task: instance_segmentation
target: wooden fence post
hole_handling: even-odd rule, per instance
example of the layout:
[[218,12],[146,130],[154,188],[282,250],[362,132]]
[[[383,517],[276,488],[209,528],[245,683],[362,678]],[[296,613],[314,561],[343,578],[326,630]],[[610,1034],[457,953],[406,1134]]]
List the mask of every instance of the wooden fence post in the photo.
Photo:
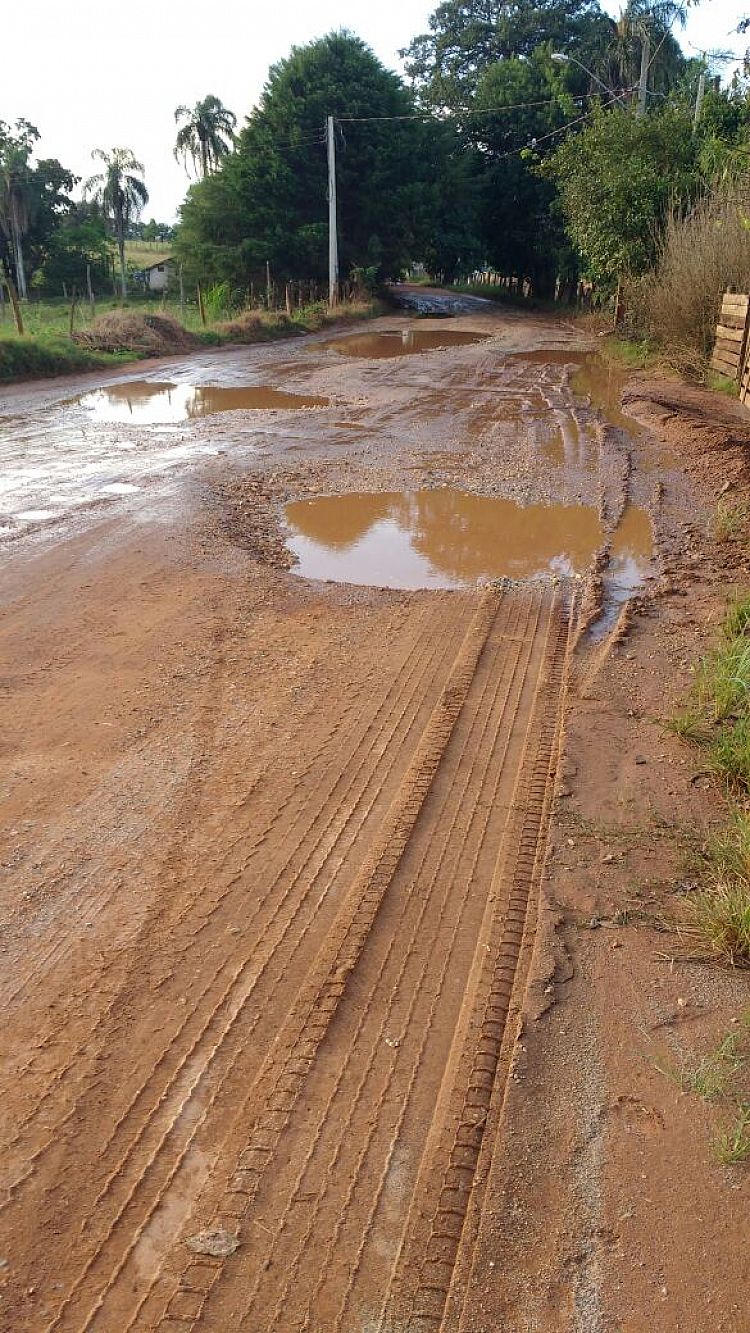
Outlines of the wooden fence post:
[[206,318],[206,314],[201,284],[197,283],[197,298],[200,316],[202,325],[205,327],[207,322]]

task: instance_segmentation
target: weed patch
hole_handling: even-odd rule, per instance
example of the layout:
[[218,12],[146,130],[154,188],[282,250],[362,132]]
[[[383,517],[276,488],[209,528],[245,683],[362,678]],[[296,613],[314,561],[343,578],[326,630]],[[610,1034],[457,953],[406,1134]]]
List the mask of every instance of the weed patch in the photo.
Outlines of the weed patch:
[[734,1028],[723,1037],[715,1048],[707,1052],[694,1063],[685,1059],[677,1066],[671,1060],[656,1059],[657,1070],[676,1085],[683,1094],[697,1097],[719,1108],[723,1122],[711,1138],[711,1157],[721,1165],[735,1165],[750,1159],[750,1108],[748,1074],[750,1070],[750,1010],[740,1018]]
[[717,505],[716,516],[714,522],[714,533],[716,540],[722,543],[744,539],[747,535],[750,518],[750,505],[745,502],[731,502],[722,499]]
[[711,840],[703,855],[700,887],[681,901],[677,929],[689,943],[690,957],[750,969],[750,750],[750,596],[743,594],[734,600],[725,616],[718,645],[701,661],[687,708],[665,721],[664,728],[702,748],[707,767],[739,803],[726,828]]

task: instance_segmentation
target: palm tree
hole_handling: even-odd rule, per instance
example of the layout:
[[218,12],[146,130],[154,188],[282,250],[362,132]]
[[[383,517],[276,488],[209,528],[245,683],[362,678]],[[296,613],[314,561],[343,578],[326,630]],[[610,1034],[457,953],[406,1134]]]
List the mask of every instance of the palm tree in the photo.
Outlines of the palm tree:
[[234,141],[234,132],[237,121],[236,116],[224,106],[221,100],[211,94],[196,103],[194,107],[180,106],[175,110],[175,123],[185,122],[178,131],[174,152],[175,158],[183,161],[187,170],[188,159],[192,160],[193,168],[202,179],[217,169],[223,157],[229,153]]
[[683,72],[685,61],[679,46],[670,30],[675,23],[684,26],[686,15],[686,5],[675,0],[627,0],[618,18],[612,21],[612,40],[602,55],[598,71],[614,92],[623,92],[634,88],[638,82],[644,45],[649,45],[645,57],[649,61],[650,83],[660,92],[668,91]]
[[8,127],[0,121],[0,227],[12,259],[12,266],[15,271],[17,292],[23,301],[27,298],[27,290],[23,249],[23,240],[32,220],[33,198],[29,160],[34,144],[39,137],[38,132],[28,121],[20,120],[16,123],[16,135],[12,134]]
[[119,253],[122,297],[126,298],[127,290],[124,245],[126,232],[130,222],[134,220],[148,201],[148,191],[141,177],[144,168],[129,149],[115,148],[110,152],[99,149],[92,151],[92,158],[101,160],[105,167],[104,171],[89,178],[84,184],[84,195],[90,195],[100,204],[106,217],[111,223]]

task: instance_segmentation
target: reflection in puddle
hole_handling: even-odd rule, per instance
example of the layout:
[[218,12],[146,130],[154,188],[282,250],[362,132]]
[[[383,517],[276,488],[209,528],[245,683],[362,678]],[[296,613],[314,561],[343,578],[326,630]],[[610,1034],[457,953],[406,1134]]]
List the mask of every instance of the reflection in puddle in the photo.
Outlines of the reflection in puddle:
[[586,363],[591,354],[577,349],[534,349],[532,350],[509,353],[507,357],[507,361],[519,361],[532,364],[547,365],[580,366]]
[[651,556],[653,542],[651,521],[646,511],[635,506],[628,505],[612,538],[607,573],[611,580],[614,600],[621,603],[642,583],[644,566]]
[[483,334],[452,330],[432,330],[405,328],[401,330],[349,335],[323,344],[325,348],[347,356],[363,358],[392,358],[404,355],[411,355],[456,346],[470,345],[486,341],[488,337]]
[[623,413],[621,407],[621,399],[627,376],[616,367],[596,356],[588,356],[571,377],[571,390],[579,396],[589,398],[593,408],[598,409],[609,424],[623,430],[631,437],[642,433],[642,428],[636,420]]
[[[480,580],[506,576],[515,579],[584,572],[603,539],[596,509],[581,505],[518,505],[511,501],[445,489],[410,492],[327,496],[288,504],[284,513],[292,533],[287,544],[299,560],[296,572],[305,577],[357,584],[407,589],[463,587]],[[651,550],[650,529],[647,516],[635,509],[617,551],[625,569],[636,568],[640,577]]]
[[15,516],[19,521],[30,522],[43,522],[55,518],[59,516],[56,511],[39,509],[40,510],[26,510],[18,512]]
[[201,386],[143,381],[129,381],[108,386],[83,395],[77,401],[99,422],[126,422],[136,424],[163,424],[188,420],[226,411],[308,408],[328,405],[328,398],[293,394],[265,386],[247,387]]

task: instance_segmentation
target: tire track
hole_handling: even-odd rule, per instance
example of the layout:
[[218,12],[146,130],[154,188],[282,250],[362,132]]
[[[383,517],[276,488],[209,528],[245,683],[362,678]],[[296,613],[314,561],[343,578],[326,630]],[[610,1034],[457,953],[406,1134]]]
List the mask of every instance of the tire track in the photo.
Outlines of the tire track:
[[[78,1081],[82,1083],[82,1071],[77,1067],[86,1049],[111,1017],[114,1005],[121,1002],[121,994],[118,990],[107,1010],[100,1016],[94,1028],[81,1039],[79,1046],[72,1051],[66,1063],[57,1071],[48,1089],[41,1094],[35,1090],[33,1103],[28,1116],[17,1123],[15,1135],[5,1143],[6,1151],[19,1147],[22,1133],[33,1119],[42,1113],[47,1114],[47,1100],[71,1068],[78,1071]],[[385,688],[373,715],[354,749],[353,761],[362,756],[369,757],[375,751],[389,748],[393,743],[393,698]],[[286,844],[286,860],[281,872],[311,834],[317,821],[325,818],[325,802],[310,820],[310,807],[301,802],[299,814],[308,821],[290,852],[288,830],[283,831],[282,839]],[[419,655],[419,633],[410,636],[409,650],[398,671],[408,671],[406,684],[410,687],[420,680],[419,671],[424,672],[424,664]],[[340,813],[345,792],[336,791],[344,782],[348,770],[347,766],[335,768],[335,756],[328,767],[335,774],[327,791],[324,783],[318,783],[318,791],[324,793],[327,801],[337,801],[337,809]],[[242,867],[236,871],[234,882],[238,882],[240,874],[247,871],[252,858],[265,843],[274,821],[270,820],[268,828],[262,830]],[[38,1160],[40,1154],[55,1139],[55,1135],[46,1138],[42,1145],[25,1144],[24,1159],[27,1168]],[[138,968],[138,986],[142,987],[145,981],[142,959]],[[340,722],[330,729],[331,738],[335,737],[343,724]],[[193,1010],[194,1015],[205,1001],[205,995],[201,995]],[[305,872],[309,863],[304,861],[299,868],[299,877]],[[371,727],[377,723],[380,727],[374,737],[370,735]],[[200,897],[200,886],[193,893],[194,900]],[[382,731],[385,724],[392,726],[389,734]],[[253,923],[254,915],[246,922],[249,928]],[[72,1114],[75,1109],[74,1101],[67,1114]],[[199,929],[203,929],[207,923],[204,917]],[[256,917],[263,904],[257,904]],[[448,647],[443,645],[443,653],[447,655]],[[353,704],[346,711],[348,715],[354,708]],[[28,1168],[24,1173],[24,1179],[29,1175]],[[11,1195],[15,1185],[10,1185]],[[412,690],[411,701],[415,697]],[[187,907],[183,915],[187,917]]]
[[[291,1288],[308,1295],[306,1313],[300,1309],[300,1328],[310,1328],[311,1311],[326,1283],[334,1251],[345,1226],[361,1237],[349,1278],[352,1283],[377,1207],[392,1153],[407,1110],[466,906],[467,892],[457,893],[456,875],[459,861],[475,823],[482,825],[474,850],[472,869],[476,864],[490,813],[480,811],[471,783],[480,791],[493,757],[495,735],[487,739],[492,725],[496,733],[516,691],[519,661],[528,659],[528,627],[534,604],[530,600],[525,609],[524,639],[517,640],[503,664],[504,672],[487,673],[476,713],[477,737],[475,728],[466,728],[457,765],[457,774],[470,751],[470,763],[461,786],[450,784],[436,813],[423,812],[423,817],[441,832],[440,852],[424,837],[418,872],[414,875],[404,866],[399,878],[407,877],[397,923],[388,925],[389,938],[385,957],[377,970],[331,1096],[318,1118],[317,1138],[312,1138],[301,1170],[266,1254],[280,1260],[287,1273],[270,1324],[279,1328],[298,1319],[289,1308]],[[381,1110],[386,1096],[401,1103],[379,1184],[367,1220],[348,1218],[363,1168],[378,1127],[372,1109]],[[427,1021],[419,1025],[422,1034],[405,1096],[397,1097],[392,1080],[404,1049],[428,969],[435,968],[442,927],[451,905],[458,908],[439,970]],[[292,1203],[306,1191],[315,1193],[315,1181],[303,1179],[314,1153],[321,1151],[318,1139],[333,1128],[337,1130],[335,1145],[302,1237],[295,1240],[293,1257],[282,1255],[279,1241],[293,1211]],[[385,1080],[377,1095],[366,1086],[383,1043],[392,1049]],[[350,1066],[361,1065],[352,1101],[336,1106],[336,1100]],[[340,1174],[349,1180],[344,1200],[329,1198],[331,1185]],[[403,931],[413,898],[420,904],[407,939]],[[434,853],[429,885],[423,893],[418,886],[427,867],[428,853]],[[399,1036],[392,1041],[384,1036],[392,1015],[400,1022]],[[253,1289],[256,1299],[267,1264],[253,1257],[258,1273]],[[405,984],[406,969],[421,956],[418,978]],[[358,1141],[356,1164],[347,1168],[345,1148]],[[372,1025],[367,1056],[358,1051],[367,1024]],[[299,1276],[303,1260],[309,1269],[313,1250],[317,1279],[308,1273]],[[508,745],[509,727],[493,791],[495,795]],[[423,925],[430,927],[429,944],[418,950]],[[396,954],[396,977],[386,979],[386,969]],[[333,1236],[322,1254],[322,1242],[333,1221]],[[335,1210],[335,1218],[320,1219],[324,1205]],[[308,1101],[315,1099],[314,1077],[306,1092]],[[398,1004],[406,998],[406,1016],[398,1018]],[[248,1323],[253,1303],[246,1304],[242,1322]],[[366,1124],[358,1126],[356,1117],[365,1107]],[[511,625],[507,642],[511,644],[517,625]],[[307,1244],[314,1230],[316,1240],[312,1252]],[[440,897],[434,917],[433,893]],[[278,1197],[279,1181],[274,1185],[274,1202]],[[481,783],[476,781],[481,758]],[[340,1031],[335,1036],[339,1043],[344,1039]],[[492,685],[489,704],[484,703]]]
[[[497,611],[498,594],[491,589],[482,596],[477,612],[462,644],[449,677],[374,844],[355,881],[327,945],[323,949],[303,993],[284,1026],[260,1076],[254,1099],[244,1107],[242,1120],[256,1125],[238,1160],[238,1168],[230,1188],[223,1193],[216,1210],[217,1224],[236,1228],[253,1203],[265,1170],[269,1167],[313,1061],[337,1009],[409,839],[467,695]],[[211,1278],[205,1289],[196,1287],[189,1263],[159,1325],[195,1322],[211,1287],[221,1268],[199,1265]]]
[[[398,696],[390,698],[390,707],[385,724],[389,728],[381,744],[375,748],[367,747],[370,763],[368,782],[362,790],[366,792],[373,784],[376,790],[370,795],[366,813],[372,808],[387,776],[396,761],[400,748],[392,742],[401,727],[405,739],[423,709],[425,697],[429,698],[430,682],[435,679],[435,663],[433,662],[425,680],[424,674],[409,682],[406,702],[398,703]],[[153,1198],[146,1214],[136,1228],[133,1217],[129,1219],[128,1229],[124,1234],[128,1239],[123,1261],[127,1258],[154,1209],[161,1199],[195,1134],[213,1105],[219,1091],[224,1073],[211,1067],[213,1085],[209,1100],[197,1125],[191,1125],[185,1133],[177,1161],[168,1160],[163,1169],[169,1171],[166,1179],[153,1186]],[[92,1265],[96,1264],[99,1271],[115,1260],[109,1244],[104,1255],[101,1247],[111,1237],[111,1230],[102,1233],[100,1225],[95,1238],[97,1247],[75,1290],[84,1282],[90,1287]],[[197,1088],[197,1081],[182,1087],[179,1107],[170,1106],[170,1117],[164,1133],[160,1135],[156,1153],[176,1126],[190,1098],[194,1096]],[[144,1174],[142,1170],[134,1180],[132,1188],[121,1201],[114,1224],[118,1224],[133,1199],[133,1190],[138,1190]],[[273,944],[291,940],[289,927],[295,916],[292,910],[288,920],[280,921]],[[199,1080],[208,1074],[211,1058],[219,1051],[224,1039],[223,1035],[218,1039],[212,1039],[209,1059],[198,1072]],[[435,639],[438,645],[437,668],[450,647],[451,635],[442,633]],[[117,1181],[118,1194],[121,1188],[120,1171],[118,1167],[111,1175],[100,1198],[99,1203]],[[250,1033],[243,1029],[239,1051],[244,1047],[253,1031],[251,1026]],[[150,1138],[156,1137],[156,1130],[152,1122],[145,1121]],[[151,1151],[143,1169],[150,1169],[155,1159],[155,1152]],[[232,1025],[240,1017],[241,1005],[230,1015]],[[277,1022],[284,1009],[277,1007],[274,1011],[274,1022]],[[326,894],[323,888],[317,899],[317,907],[325,900]],[[335,811],[341,808],[340,793],[336,793]],[[162,1123],[166,1117],[166,1110],[157,1106]],[[384,766],[379,762],[387,751],[389,760]],[[354,805],[354,810],[361,797],[361,791]],[[408,712],[407,722],[403,723],[403,717]],[[225,1061],[231,1068],[231,1058]]]
[[[548,665],[530,721],[525,748],[528,758],[519,774],[514,803],[516,815],[497,866],[477,950],[477,979],[467,996],[464,1031],[478,1034],[469,1042],[457,1031],[458,1046],[433,1124],[420,1183],[412,1205],[411,1235],[399,1258],[399,1279],[394,1280],[395,1293],[385,1301],[376,1328],[383,1330],[402,1320],[415,1333],[428,1333],[441,1327],[490,1110],[512,996],[525,980],[516,973],[525,931],[533,929],[536,905],[532,892],[540,876],[560,720],[558,708],[568,664],[569,619],[561,617],[552,628]],[[413,1288],[411,1273],[420,1273]],[[425,1235],[424,1216],[431,1218]]]

